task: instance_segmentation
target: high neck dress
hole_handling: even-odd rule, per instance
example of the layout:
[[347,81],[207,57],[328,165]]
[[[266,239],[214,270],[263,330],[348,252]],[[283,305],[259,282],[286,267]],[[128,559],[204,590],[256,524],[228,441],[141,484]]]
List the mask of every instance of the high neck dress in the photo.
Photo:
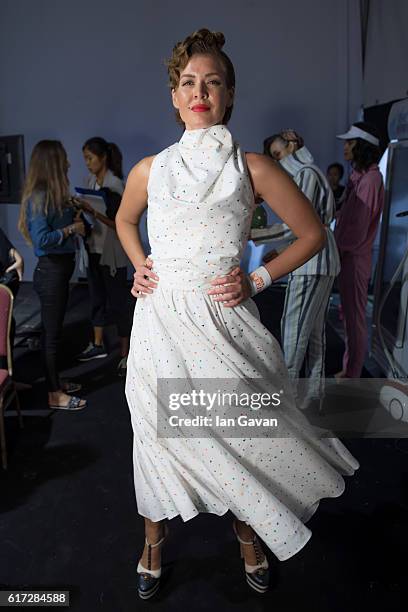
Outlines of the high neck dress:
[[[148,231],[154,270],[159,276],[158,287],[137,302],[132,329],[126,388],[134,435],[134,481],[139,514],[155,521],[180,515],[185,522],[203,511],[223,515],[229,510],[252,527],[280,560],[288,559],[304,546],[312,534],[304,524],[316,510],[320,499],[342,495],[345,485],[342,475],[352,475],[359,464],[337,438],[318,438],[304,423],[304,418],[290,394],[287,371],[278,342],[261,323],[256,305],[250,298],[233,308],[227,308],[207,294],[212,278],[226,273],[239,264],[247,242],[255,204],[244,153],[224,125],[185,132],[180,141],[161,152],[153,159],[148,184]],[[162,398],[159,393],[159,381],[183,380],[187,387],[196,380],[229,379],[244,387],[247,379],[263,381],[269,377],[286,395],[283,437],[229,437],[227,430],[206,428],[203,437],[158,435],[157,425]]]

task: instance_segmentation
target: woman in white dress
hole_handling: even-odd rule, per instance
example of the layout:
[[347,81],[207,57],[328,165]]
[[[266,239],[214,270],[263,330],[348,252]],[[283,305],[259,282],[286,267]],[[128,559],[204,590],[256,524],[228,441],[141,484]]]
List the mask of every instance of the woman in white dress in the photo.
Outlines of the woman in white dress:
[[[345,487],[342,474],[352,475],[359,464],[337,438],[321,439],[307,426],[290,393],[288,375],[279,344],[261,323],[255,303],[249,298],[312,257],[324,245],[324,228],[302,192],[275,162],[260,154],[245,154],[225,127],[233,107],[235,81],[233,65],[222,49],[225,40],[223,34],[200,30],[176,45],[168,65],[173,105],[185,129],[181,140],[155,156],[143,159],[131,170],[116,221],[118,235],[135,269],[133,292],[139,299],[135,310],[128,363],[126,390],[134,434],[134,474],[138,511],[145,519],[146,543],[137,571],[139,596],[146,599],[158,591],[161,571],[160,546],[168,530],[165,520],[180,515],[185,522],[203,511],[223,515],[229,510],[236,516],[233,527],[241,546],[247,582],[256,592],[266,592],[269,581],[268,561],[260,545],[258,535],[280,560],[288,559],[303,547],[312,534],[304,524],[315,511],[321,498],[340,496]],[[175,379],[182,380],[192,393],[195,379],[233,379],[238,386],[250,378],[262,380],[274,380],[274,387],[287,393],[285,408],[278,413],[282,421],[281,436],[257,437],[230,437],[214,426],[201,429],[202,437],[195,437],[190,427],[185,436],[158,433],[164,406],[161,381],[168,380],[167,389],[178,388]],[[249,236],[251,220],[257,196],[269,204],[275,213],[291,228],[297,240],[272,261],[247,275],[238,267]],[[150,253],[148,259],[142,247],[138,225],[147,206]]]

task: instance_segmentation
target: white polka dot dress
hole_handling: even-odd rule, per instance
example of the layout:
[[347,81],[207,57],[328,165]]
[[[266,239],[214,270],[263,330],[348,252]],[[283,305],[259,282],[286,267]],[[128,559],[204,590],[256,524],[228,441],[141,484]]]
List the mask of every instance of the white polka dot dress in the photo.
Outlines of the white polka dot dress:
[[282,389],[288,387],[288,375],[279,344],[261,323],[255,303],[250,298],[235,308],[226,308],[206,293],[212,278],[226,273],[239,264],[247,242],[255,203],[243,153],[224,125],[208,128],[184,132],[180,141],[157,155],[152,164],[148,187],[148,231],[154,270],[160,279],[153,293],[137,301],[132,329],[126,388],[134,435],[134,481],[139,514],[155,521],[180,515],[185,522],[203,511],[221,515],[230,510],[237,518],[250,524],[279,560],[288,559],[304,546],[312,534],[304,524],[316,510],[320,499],[342,495],[345,485],[342,475],[352,475],[360,465],[337,438],[320,439],[304,425],[304,417],[292,401],[287,409],[286,437],[221,437],[219,430],[206,437],[157,437],[157,379],[248,379],[273,377]]

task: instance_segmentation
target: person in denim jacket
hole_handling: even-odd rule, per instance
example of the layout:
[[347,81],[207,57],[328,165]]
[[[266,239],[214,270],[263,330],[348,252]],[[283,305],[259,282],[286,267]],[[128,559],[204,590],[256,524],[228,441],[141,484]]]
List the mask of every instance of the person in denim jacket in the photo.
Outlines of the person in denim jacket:
[[37,143],[33,150],[23,192],[19,223],[19,229],[29,244],[33,246],[38,262],[34,272],[33,285],[39,297],[41,306],[42,338],[42,350],[48,390],[48,405],[52,409],[78,410],[86,407],[86,401],[68,394],[80,389],[80,385],[73,383],[61,383],[58,372],[57,359],[62,334],[63,322],[69,295],[69,282],[75,267],[75,234],[84,235],[85,227],[70,198],[68,176],[69,163],[65,149],[59,141],[44,140]]

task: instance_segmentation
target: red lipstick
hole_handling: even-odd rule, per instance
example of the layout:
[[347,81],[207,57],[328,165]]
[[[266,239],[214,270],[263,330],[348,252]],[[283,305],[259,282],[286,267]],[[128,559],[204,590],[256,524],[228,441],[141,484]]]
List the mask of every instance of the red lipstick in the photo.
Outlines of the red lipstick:
[[205,105],[200,104],[198,105],[193,106],[191,110],[192,110],[195,112],[205,112],[209,110],[209,107]]

